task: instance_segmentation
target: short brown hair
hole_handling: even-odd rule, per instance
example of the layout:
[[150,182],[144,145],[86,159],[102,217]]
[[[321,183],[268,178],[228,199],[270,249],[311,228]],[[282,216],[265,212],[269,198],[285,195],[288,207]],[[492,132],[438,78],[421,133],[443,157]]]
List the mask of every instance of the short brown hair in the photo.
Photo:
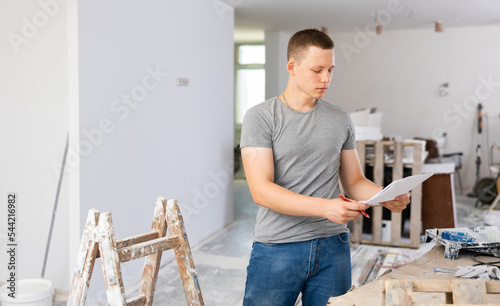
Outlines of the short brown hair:
[[299,63],[302,59],[309,46],[314,46],[323,49],[334,49],[334,44],[332,40],[328,35],[323,32],[316,29],[306,29],[295,33],[290,39],[288,43],[287,54],[287,61],[293,58]]

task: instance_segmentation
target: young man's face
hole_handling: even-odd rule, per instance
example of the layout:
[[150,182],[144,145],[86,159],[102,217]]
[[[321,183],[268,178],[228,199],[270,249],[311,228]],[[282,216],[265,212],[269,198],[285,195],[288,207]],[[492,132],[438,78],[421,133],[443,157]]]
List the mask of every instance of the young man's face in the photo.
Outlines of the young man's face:
[[315,99],[322,98],[330,84],[332,76],[332,71],[335,65],[334,49],[322,49],[311,45],[299,63],[295,63],[293,72],[296,86],[304,93],[311,98]]

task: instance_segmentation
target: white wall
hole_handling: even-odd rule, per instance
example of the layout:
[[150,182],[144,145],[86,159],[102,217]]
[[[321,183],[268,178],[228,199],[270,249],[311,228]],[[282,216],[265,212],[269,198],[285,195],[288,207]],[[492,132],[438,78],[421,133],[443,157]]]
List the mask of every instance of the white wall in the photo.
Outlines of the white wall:
[[[233,158],[233,8],[208,1],[175,2],[167,1],[87,1],[46,0],[42,1],[4,1],[0,3],[1,36],[0,45],[0,101],[3,110],[0,114],[0,138],[4,145],[0,146],[0,192],[6,198],[8,192],[17,192],[19,197],[19,220],[17,225],[19,237],[18,266],[21,278],[40,277],[59,174],[52,166],[62,161],[68,128],[70,132],[70,151],[56,218],[46,275],[59,289],[68,289],[85,219],[90,208],[112,212],[117,239],[149,231],[156,197],[177,198],[180,203],[191,245],[195,245],[233,220],[232,168]],[[105,301],[100,263],[95,268],[88,300],[90,304]],[[124,280],[129,285],[138,281],[141,262],[124,264]],[[13,47],[8,38],[10,32],[23,36],[23,29],[29,37]],[[176,87],[176,77],[189,78],[189,87]],[[38,15],[38,30],[24,24]],[[2,264],[0,268],[0,280],[6,281],[7,266]],[[0,217],[0,236],[6,232],[6,220]],[[0,262],[7,262],[6,252],[0,252]]]
[[[445,29],[445,33],[435,33],[432,29],[418,30],[384,31],[381,35],[363,40],[360,32],[344,33],[329,33],[335,43],[336,57],[336,66],[331,86],[325,97],[328,102],[338,105],[350,111],[366,107],[376,107],[385,114],[382,129],[385,135],[399,135],[408,138],[416,136],[430,138],[444,130],[448,135],[447,152],[464,152],[462,176],[465,191],[473,187],[475,176],[476,118],[476,101],[474,97],[478,96],[486,111],[500,111],[500,105],[500,41],[500,27],[485,27]],[[490,121],[490,141],[500,141],[500,120]],[[488,176],[486,140],[483,132],[483,160],[481,176]],[[450,84],[448,97],[437,97],[436,92],[439,85],[446,82]],[[494,80],[489,89],[484,86],[482,80]],[[287,75],[284,60],[280,73]],[[284,89],[274,89],[278,93]]]
[[288,73],[286,69],[287,57],[287,48],[289,39],[293,33],[290,33],[278,31],[265,31],[265,37],[264,42],[266,49],[266,62],[265,66],[266,80],[266,100],[281,93],[286,87],[288,80]]
[[[43,262],[59,177],[59,171],[53,169],[53,163],[62,163],[68,127],[67,106],[67,78],[66,25],[65,7],[56,3],[43,8],[38,1],[0,1],[0,107],[0,138],[2,142],[0,146],[0,235],[6,232],[7,192],[17,192],[19,198],[16,225],[18,237],[17,267],[18,271],[17,278],[41,278]],[[68,196],[66,175],[62,185],[45,275],[47,279],[52,280],[58,288],[67,288],[69,259],[67,255],[68,241]],[[0,241],[2,248],[0,255],[0,281],[7,281],[7,260],[4,241]]]
[[[77,73],[79,88],[78,101],[73,97],[72,103],[78,102],[78,111],[70,110],[70,125],[80,131],[79,140],[73,139],[72,146],[80,145],[80,172],[77,187],[70,192],[79,193],[79,202],[70,203],[80,208],[80,226],[85,222],[87,211],[92,208],[112,212],[116,236],[120,238],[148,231],[156,197],[177,198],[180,202],[190,243],[194,245],[233,220],[232,168],[233,116],[233,11],[217,8],[210,2],[198,0],[193,2],[137,1],[87,1],[78,2],[78,53],[69,56],[78,56],[79,70],[71,73]],[[134,283],[140,278],[140,262],[123,265],[125,282]],[[92,283],[90,295],[102,300],[104,286]],[[176,77],[189,78],[189,87],[176,87]],[[85,135],[86,131],[93,131],[94,145]],[[106,127],[96,132],[102,122]],[[99,269],[95,279],[102,277]],[[130,96],[131,102],[126,102],[126,96]]]

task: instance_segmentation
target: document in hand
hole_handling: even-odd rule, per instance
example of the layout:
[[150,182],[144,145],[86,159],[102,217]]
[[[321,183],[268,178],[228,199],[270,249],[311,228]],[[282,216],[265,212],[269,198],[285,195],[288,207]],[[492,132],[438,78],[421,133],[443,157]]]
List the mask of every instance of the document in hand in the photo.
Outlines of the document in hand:
[[372,206],[378,206],[382,202],[393,200],[398,196],[405,194],[413,189],[423,182],[435,173],[425,173],[411,176],[401,179],[394,181],[370,199],[366,201],[359,201]]

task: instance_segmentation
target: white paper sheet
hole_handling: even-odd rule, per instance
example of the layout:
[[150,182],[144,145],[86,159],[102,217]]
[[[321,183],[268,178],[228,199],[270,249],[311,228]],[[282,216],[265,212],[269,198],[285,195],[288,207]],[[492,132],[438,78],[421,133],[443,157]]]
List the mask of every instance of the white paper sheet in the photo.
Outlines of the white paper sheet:
[[382,202],[393,200],[398,196],[405,194],[413,189],[423,182],[435,173],[425,173],[411,176],[398,180],[394,181],[370,199],[366,201],[359,201],[372,206],[378,206]]

